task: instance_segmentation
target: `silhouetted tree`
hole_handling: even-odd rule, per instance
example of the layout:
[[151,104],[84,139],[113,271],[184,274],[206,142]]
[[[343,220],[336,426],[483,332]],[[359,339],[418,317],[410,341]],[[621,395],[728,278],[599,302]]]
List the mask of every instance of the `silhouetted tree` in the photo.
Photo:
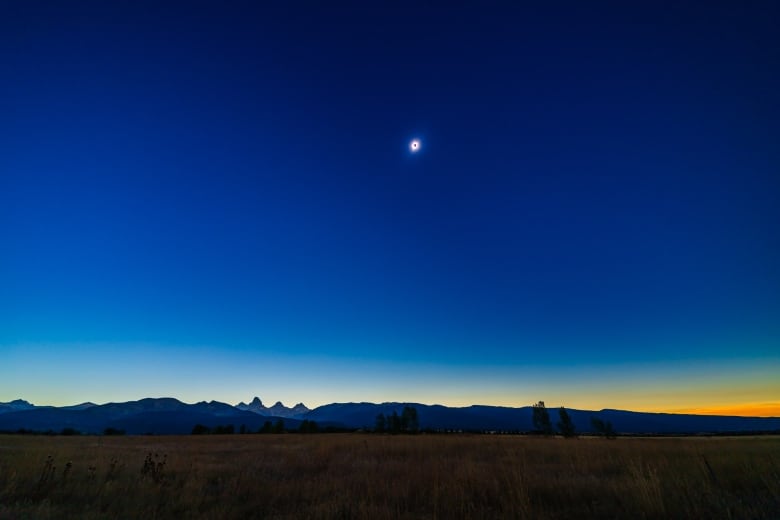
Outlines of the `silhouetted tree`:
[[284,423],[282,419],[278,419],[275,423],[273,427],[273,433],[283,433],[284,431]]
[[111,427],[109,427],[104,430],[104,435],[111,436],[121,435],[125,435],[125,430]]
[[386,430],[387,423],[384,413],[379,413],[376,418],[375,428],[375,432],[380,433],[384,433]]
[[299,433],[317,433],[318,429],[318,426],[316,422],[311,420],[303,420],[299,427]]
[[594,432],[598,435],[604,436],[608,439],[613,439],[617,436],[610,421],[606,421],[606,422],[597,417],[591,417],[591,422]]
[[401,419],[401,430],[408,433],[417,433],[419,430],[419,423],[418,416],[416,408],[409,406],[405,406],[402,412]]
[[576,430],[574,425],[568,413],[564,407],[560,407],[559,412],[560,421],[557,424],[558,429],[565,438],[569,438],[576,437]]
[[395,410],[388,420],[387,430],[392,434],[396,434],[400,433],[401,429],[401,419]]
[[216,426],[213,430],[214,435],[215,434],[233,434],[235,433],[235,429],[233,424],[228,424],[230,425],[223,425],[225,426],[220,425]]
[[201,435],[210,434],[212,430],[208,427],[204,425],[200,424],[196,424],[193,428],[191,433],[194,435]]
[[75,429],[70,427],[66,427],[61,430],[60,434],[64,436],[70,436],[79,435],[82,433],[81,432]]
[[546,435],[552,435],[553,431],[552,426],[548,412],[543,401],[540,401],[533,405],[533,424],[536,432]]
[[242,434],[246,434],[247,432],[247,428],[245,424],[241,424],[239,429],[239,433]]
[[262,433],[266,434],[274,432],[273,431],[273,425],[271,421],[270,420],[266,420],[263,425],[258,431],[258,433]]

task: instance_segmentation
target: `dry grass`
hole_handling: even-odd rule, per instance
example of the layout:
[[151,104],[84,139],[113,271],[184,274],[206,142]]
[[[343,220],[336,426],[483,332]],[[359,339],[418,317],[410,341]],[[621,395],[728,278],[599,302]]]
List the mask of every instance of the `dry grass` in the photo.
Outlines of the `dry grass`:
[[780,438],[661,439],[571,440],[518,437],[426,435],[403,437],[352,434],[312,435],[289,434],[174,437],[56,437],[0,436],[0,518],[369,518],[376,520],[387,518],[765,518],[780,519]]

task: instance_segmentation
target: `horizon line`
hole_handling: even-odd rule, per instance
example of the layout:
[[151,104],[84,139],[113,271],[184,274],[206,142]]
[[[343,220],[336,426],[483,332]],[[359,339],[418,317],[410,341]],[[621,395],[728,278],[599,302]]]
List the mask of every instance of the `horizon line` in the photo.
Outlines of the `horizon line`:
[[[739,404],[679,408],[673,409],[632,409],[605,407],[599,409],[577,408],[564,405],[545,406],[549,409],[565,408],[570,410],[599,412],[609,410],[624,411],[638,413],[683,415],[701,415],[731,417],[780,418],[780,402],[754,402]],[[215,402],[235,407],[246,401],[240,401],[235,404],[214,399],[189,402],[170,395],[153,397],[149,396],[124,401],[116,400],[100,403],[90,400],[77,403],[56,405],[48,404],[36,404],[22,397],[0,402],[5,405],[18,400],[24,401],[36,407],[45,407],[62,408],[90,404],[101,406],[109,404],[120,404],[148,399],[173,399],[187,405]],[[426,406],[442,406],[448,408],[465,408],[477,406],[518,409],[531,407],[534,403],[516,406],[475,403],[460,406],[443,404],[435,402],[401,401],[384,401],[380,402],[366,401],[336,401],[309,408],[301,401],[294,406],[301,404],[312,410],[325,406],[335,404],[370,404],[374,405],[391,404],[416,404]],[[293,408],[284,404],[282,400],[276,400],[273,406],[280,404],[287,408]],[[255,397],[261,400],[258,396],[254,396],[249,402],[253,401]]]

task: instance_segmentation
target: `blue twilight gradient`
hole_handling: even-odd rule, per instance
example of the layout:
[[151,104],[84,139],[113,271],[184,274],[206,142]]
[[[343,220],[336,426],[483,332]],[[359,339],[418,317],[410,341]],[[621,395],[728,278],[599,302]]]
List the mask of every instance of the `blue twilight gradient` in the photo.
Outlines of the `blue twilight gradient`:
[[[0,400],[22,397],[45,402],[137,398],[158,393],[190,398],[306,400],[307,404],[359,399],[523,404],[547,396],[610,407],[628,390],[636,392],[634,409],[665,407],[656,392],[671,388],[703,396],[690,406],[710,404],[704,383],[692,389],[687,373],[713,382],[730,370],[730,390],[750,381],[764,385],[746,400],[776,400],[780,387],[767,368],[780,366],[780,8],[771,2],[694,7],[648,3],[462,4],[376,3],[164,2],[46,2],[4,1],[0,13]],[[410,139],[421,138],[421,152],[409,153]]]

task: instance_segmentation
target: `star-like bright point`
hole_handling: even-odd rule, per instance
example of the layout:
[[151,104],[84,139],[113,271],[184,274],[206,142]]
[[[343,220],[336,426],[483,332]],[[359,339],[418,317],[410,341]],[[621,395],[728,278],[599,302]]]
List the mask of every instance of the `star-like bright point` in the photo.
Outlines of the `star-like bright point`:
[[410,143],[409,147],[411,152],[415,153],[419,151],[421,147],[421,142],[417,139],[413,139]]

